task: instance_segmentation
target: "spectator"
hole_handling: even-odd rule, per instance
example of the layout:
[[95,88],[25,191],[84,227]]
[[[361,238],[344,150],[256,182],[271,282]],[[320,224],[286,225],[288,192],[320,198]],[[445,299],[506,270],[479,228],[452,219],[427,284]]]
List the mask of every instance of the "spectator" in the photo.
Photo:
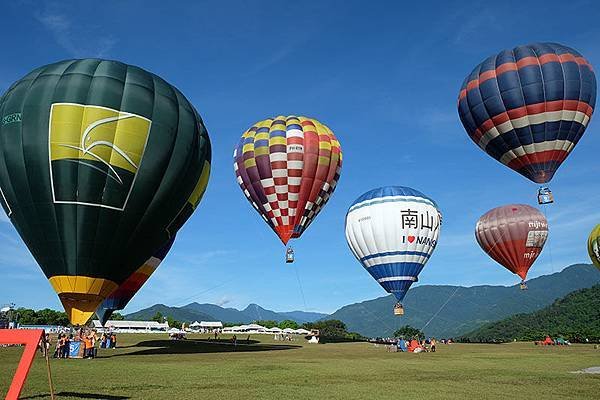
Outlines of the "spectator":
[[84,358],[92,358],[92,354],[93,352],[92,347],[92,343],[90,335],[88,334],[89,335],[84,335],[83,339],[84,349]]
[[63,338],[64,335],[63,334],[59,334],[57,338],[57,341],[54,354],[53,353],[53,358],[60,358],[62,354],[62,345],[64,341]]
[[65,341],[64,339],[63,349],[62,358],[70,358],[70,344],[73,338],[73,335],[71,334],[67,337],[65,334]]

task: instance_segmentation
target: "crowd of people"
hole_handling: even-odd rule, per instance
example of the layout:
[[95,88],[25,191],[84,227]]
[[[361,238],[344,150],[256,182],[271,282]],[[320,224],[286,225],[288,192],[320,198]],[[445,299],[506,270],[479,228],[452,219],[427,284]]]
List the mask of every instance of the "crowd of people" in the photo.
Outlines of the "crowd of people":
[[[388,352],[407,352],[411,353],[432,352],[436,352],[437,340],[434,338],[430,338],[423,340],[418,340],[414,338],[409,340],[401,338],[390,342],[386,343],[386,348]],[[452,343],[444,340],[444,344]]]
[[535,346],[536,345],[543,345],[541,346],[555,345],[559,346],[563,345],[568,346],[572,344],[567,340],[561,337],[560,337],[553,339],[548,335],[547,335],[545,339],[542,341],[534,341]]
[[[99,339],[96,330],[82,328],[74,332],[70,331],[59,333],[53,355],[53,358],[64,359],[75,357],[89,358],[95,358],[97,354],[98,343],[100,348],[116,348],[117,341],[116,334],[112,333],[103,333]],[[46,346],[47,352],[50,347],[50,338],[47,333],[45,340],[40,346]],[[76,350],[72,348],[72,343],[79,343],[77,354],[71,354]]]

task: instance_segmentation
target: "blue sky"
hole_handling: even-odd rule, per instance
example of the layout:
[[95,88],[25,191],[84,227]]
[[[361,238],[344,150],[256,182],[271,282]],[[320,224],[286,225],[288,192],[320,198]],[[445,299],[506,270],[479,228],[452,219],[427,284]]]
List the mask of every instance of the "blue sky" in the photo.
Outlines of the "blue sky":
[[[279,311],[295,309],[331,312],[344,305],[386,294],[349,252],[344,237],[344,213],[355,198],[372,188],[384,185],[405,185],[418,189],[436,200],[445,218],[437,250],[420,276],[420,284],[515,284],[519,279],[492,261],[480,249],[473,236],[474,223],[486,210],[508,203],[535,203],[536,185],[490,158],[473,144],[461,126],[455,106],[462,80],[478,62],[502,49],[538,41],[555,41],[578,49],[594,66],[600,66],[600,6],[593,1],[495,2],[390,2],[341,1],[263,2],[225,1],[197,2],[51,2],[23,1],[4,4],[0,27],[4,41],[0,75],[1,91],[37,66],[69,58],[101,57],[138,65],[167,79],[190,99],[204,119],[213,145],[213,168],[208,190],[198,210],[183,228],[168,258],[125,311],[133,311],[157,303],[180,306],[195,301],[241,308],[252,302]],[[341,143],[344,159],[340,183],[330,202],[295,246],[297,261],[292,268],[284,264],[284,247],[247,202],[236,183],[232,165],[232,149],[245,129],[257,121],[277,114],[297,114],[315,117],[333,129]],[[545,249],[530,272],[530,277],[555,272],[572,263],[589,262],[584,244],[591,228],[600,221],[597,154],[600,124],[595,117],[578,145],[551,182],[557,202],[547,209],[551,234]],[[0,304],[14,302],[21,306],[61,308],[58,299],[5,215],[0,216]]]

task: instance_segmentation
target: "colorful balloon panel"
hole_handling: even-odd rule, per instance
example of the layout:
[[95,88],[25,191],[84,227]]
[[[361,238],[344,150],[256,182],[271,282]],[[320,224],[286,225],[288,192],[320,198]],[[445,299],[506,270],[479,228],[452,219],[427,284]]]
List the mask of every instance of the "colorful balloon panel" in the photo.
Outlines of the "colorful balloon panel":
[[[208,179],[211,152],[208,134],[197,111],[179,91],[159,77],[140,68],[114,61],[84,59],[64,61],[38,68],[11,86],[0,100],[0,201],[8,216],[54,288],[74,324],[84,324],[101,302],[123,282],[176,232],[186,218],[182,213],[192,202],[194,193],[201,193]],[[201,175],[207,178],[201,185]]]
[[113,292],[105,299],[96,311],[96,314],[100,320],[103,327],[115,310],[123,310],[129,302],[147,281],[156,270],[170,250],[176,237],[173,237],[128,278]]
[[596,100],[596,79],[591,65],[582,55],[573,49],[556,43],[537,43],[503,51],[479,64],[464,81],[459,95],[458,112],[464,127],[473,141],[490,156],[534,182],[542,184],[550,181],[558,168],[581,138],[591,118]]
[[234,151],[234,167],[237,181],[246,197],[269,226],[273,229],[285,245],[291,238],[300,237],[332,195],[339,179],[342,161],[342,154],[339,142],[331,130],[317,120],[300,116],[279,116],[258,122],[245,132]]
[[492,209],[486,213],[478,220],[475,231],[477,241],[481,247],[490,257],[510,271],[516,274],[524,280],[530,268],[541,252],[548,236],[548,223],[543,214],[535,208],[528,205],[518,204],[512,204]]
[[359,197],[350,207],[346,216],[345,234],[349,247],[357,259],[370,274],[387,292],[393,293],[400,302],[412,284],[417,281],[419,274],[431,256],[437,244],[441,225],[441,214],[435,202],[421,192],[407,187],[389,186],[372,190]]
[[588,241],[588,253],[594,265],[600,270],[600,223],[594,227],[589,236]]

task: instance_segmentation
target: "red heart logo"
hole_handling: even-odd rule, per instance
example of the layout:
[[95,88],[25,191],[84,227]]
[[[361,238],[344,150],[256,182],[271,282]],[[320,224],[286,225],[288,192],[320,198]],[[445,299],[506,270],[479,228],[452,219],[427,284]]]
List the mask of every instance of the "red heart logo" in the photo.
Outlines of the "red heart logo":
[[409,242],[409,243],[413,243],[415,239],[415,236],[408,236],[407,238]]

